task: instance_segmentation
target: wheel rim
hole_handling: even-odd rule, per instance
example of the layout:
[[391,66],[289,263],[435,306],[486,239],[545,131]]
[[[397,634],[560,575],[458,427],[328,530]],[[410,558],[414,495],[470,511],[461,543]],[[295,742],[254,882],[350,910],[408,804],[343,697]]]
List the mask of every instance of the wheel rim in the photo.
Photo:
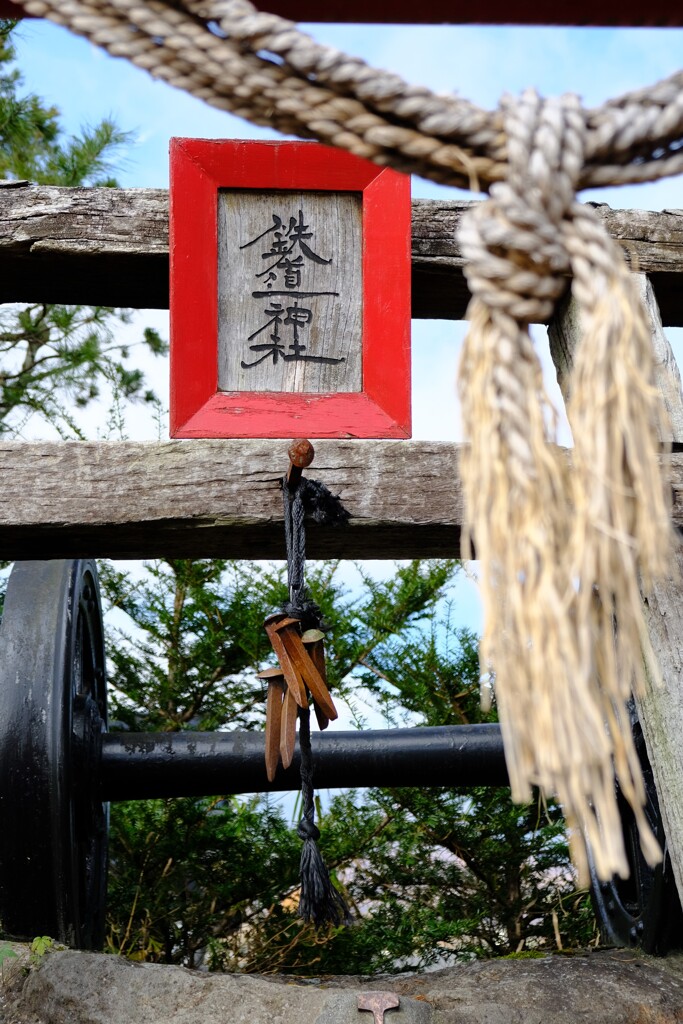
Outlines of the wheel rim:
[[591,879],[591,895],[596,915],[604,941],[613,945],[627,947],[639,947],[649,953],[665,953],[672,943],[680,941],[680,936],[675,934],[680,923],[680,904],[667,851],[666,841],[653,773],[648,758],[641,726],[633,702],[630,708],[634,741],[641,765],[646,794],[645,815],[664,852],[663,862],[653,868],[648,865],[642,853],[637,824],[632,811],[621,793],[617,790],[625,847],[630,873],[629,879],[615,878],[606,883],[599,881],[589,851],[589,864]]
[[29,937],[44,933],[77,948],[98,948],[103,944],[108,810],[99,797],[99,759],[106,722],[106,684],[101,611],[95,564],[88,559],[17,563],[10,577],[0,631],[0,909],[3,928],[7,933]]

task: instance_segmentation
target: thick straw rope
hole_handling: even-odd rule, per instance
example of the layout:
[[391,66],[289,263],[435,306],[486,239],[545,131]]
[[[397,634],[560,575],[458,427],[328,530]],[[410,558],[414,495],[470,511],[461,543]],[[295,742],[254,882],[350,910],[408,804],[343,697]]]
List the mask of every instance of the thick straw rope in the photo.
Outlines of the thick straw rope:
[[[657,674],[642,614],[639,585],[664,572],[669,563],[671,527],[656,458],[663,417],[653,378],[649,328],[619,251],[591,211],[574,199],[581,188],[648,181],[683,171],[683,74],[585,111],[574,96],[543,102],[532,91],[490,113],[454,95],[437,95],[315,42],[285,19],[256,11],[247,0],[20,0],[29,13],[54,20],[213,105],[285,133],[314,138],[382,164],[457,186],[488,190],[491,198],[470,212],[460,231],[472,299],[460,377],[463,414],[472,445],[462,467],[471,536],[481,560],[486,623],[481,655],[485,670],[493,670],[514,797],[527,798],[532,784],[559,795],[575,832],[574,855],[585,872],[587,840],[600,878],[628,873],[614,791],[614,772],[639,821],[645,855],[652,864],[661,856],[643,815],[644,791],[624,703]],[[555,422],[527,325],[548,319],[570,273],[586,329],[576,357],[569,414],[575,441],[572,473],[552,445]]]
[[[625,706],[632,690],[644,692],[648,666],[656,673],[642,614],[638,568],[650,577],[664,572],[670,526],[664,490],[653,454],[664,431],[658,393],[652,385],[653,362],[648,325],[623,261],[592,210],[575,202],[575,188],[584,157],[585,125],[576,96],[543,103],[532,91],[518,101],[503,100],[510,169],[507,182],[492,185],[489,200],[476,207],[460,234],[473,298],[460,382],[463,417],[473,446],[463,460],[463,479],[477,550],[482,559],[486,628],[481,660],[494,668],[514,798],[528,799],[532,782],[558,794],[571,820],[588,840],[600,878],[627,873],[611,774],[614,761],[622,790],[637,815],[645,856],[653,864],[661,857],[642,810],[645,796]],[[546,321],[570,271],[587,327],[578,350],[568,413],[575,437],[572,474],[548,441],[553,439],[554,415],[543,389],[540,364],[529,335],[528,323]],[[585,850],[576,842],[575,859],[585,874]]]

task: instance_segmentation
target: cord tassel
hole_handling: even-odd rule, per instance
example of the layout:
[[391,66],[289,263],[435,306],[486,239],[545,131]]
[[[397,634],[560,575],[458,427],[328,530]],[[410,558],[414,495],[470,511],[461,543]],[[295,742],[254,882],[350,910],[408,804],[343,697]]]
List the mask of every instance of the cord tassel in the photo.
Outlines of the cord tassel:
[[315,823],[312,753],[310,739],[310,710],[299,710],[299,737],[301,753],[301,769],[303,813],[296,832],[303,841],[300,865],[300,885],[299,916],[319,929],[328,925],[337,926],[350,923],[350,913],[342,895],[334,886],[317,844],[321,834]]

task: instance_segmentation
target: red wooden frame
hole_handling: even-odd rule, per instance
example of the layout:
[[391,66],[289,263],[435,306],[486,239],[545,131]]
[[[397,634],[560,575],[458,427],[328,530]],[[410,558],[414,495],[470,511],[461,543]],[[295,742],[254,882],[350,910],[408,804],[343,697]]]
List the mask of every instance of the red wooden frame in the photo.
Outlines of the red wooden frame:
[[[170,240],[171,377],[170,430],[172,437],[357,437],[404,438],[410,436],[410,331],[411,221],[409,177],[317,143],[225,140],[171,139]],[[218,390],[218,311],[217,197],[220,189],[351,191],[362,195],[363,304],[362,323],[362,391],[349,393],[228,392]]]

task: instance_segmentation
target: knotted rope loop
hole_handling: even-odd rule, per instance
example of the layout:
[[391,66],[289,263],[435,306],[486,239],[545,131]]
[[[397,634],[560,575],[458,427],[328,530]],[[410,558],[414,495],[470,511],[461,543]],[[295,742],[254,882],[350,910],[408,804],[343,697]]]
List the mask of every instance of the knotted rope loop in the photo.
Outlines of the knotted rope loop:
[[464,220],[460,233],[460,240],[467,263],[465,271],[472,295],[479,298],[491,312],[501,311],[520,324],[546,321],[551,314],[556,300],[566,288],[570,261],[559,226],[572,209],[582,168],[586,129],[578,99],[573,96],[544,101],[530,89],[517,101],[505,96],[502,105],[508,147],[509,171],[507,181],[491,185],[489,200],[475,207]]
[[287,615],[301,620],[303,629],[317,628],[327,631],[320,608],[310,598],[305,583],[306,545],[305,517],[308,513],[316,523],[334,526],[345,526],[351,516],[337,496],[333,495],[325,485],[315,479],[303,477],[292,492],[284,478],[282,484],[289,599],[282,609]]
[[[540,486],[547,500],[564,489],[557,477],[561,469],[547,458],[548,422],[555,419],[544,393],[541,368],[528,331],[529,323],[546,321],[567,284],[570,261],[560,226],[575,202],[575,188],[581,172],[585,126],[576,96],[544,101],[530,89],[517,101],[505,96],[502,109],[511,162],[507,181],[492,185],[489,199],[473,207],[463,220],[459,238],[467,262],[465,271],[473,299],[469,313],[473,325],[464,349],[461,373],[461,397],[467,437],[479,436],[483,448],[492,454],[488,482],[475,501],[484,503],[479,514],[471,514],[483,531],[486,503],[502,493],[494,477],[504,467],[518,483],[516,497],[520,503],[520,526],[525,522],[527,504],[534,502]],[[481,485],[485,468],[471,466]],[[464,473],[473,463],[465,456]]]
[[[645,857],[654,864],[661,856],[643,813],[645,797],[625,706],[632,690],[643,692],[647,674],[657,674],[644,623],[638,583],[641,573],[651,577],[665,570],[670,540],[669,516],[656,461],[657,442],[663,431],[659,397],[653,385],[653,362],[648,326],[621,255],[592,210],[577,203],[574,193],[581,179],[588,129],[576,97],[545,101],[528,91],[517,102],[505,97],[502,105],[510,164],[507,182],[492,185],[489,199],[469,212],[460,233],[473,300],[459,378],[464,420],[472,447],[462,460],[463,486],[474,543],[481,561],[486,625],[481,650],[485,670],[493,668],[514,798],[528,800],[533,784],[559,796],[570,823],[578,826],[591,849],[599,878],[628,873],[612,779],[613,768],[639,822]],[[555,413],[543,389],[540,363],[529,334],[529,323],[548,320],[571,272],[585,330],[576,354],[569,416],[574,435],[573,473],[569,476],[565,459],[547,443],[555,439]],[[574,842],[575,860],[586,873],[586,852],[582,843]]]

